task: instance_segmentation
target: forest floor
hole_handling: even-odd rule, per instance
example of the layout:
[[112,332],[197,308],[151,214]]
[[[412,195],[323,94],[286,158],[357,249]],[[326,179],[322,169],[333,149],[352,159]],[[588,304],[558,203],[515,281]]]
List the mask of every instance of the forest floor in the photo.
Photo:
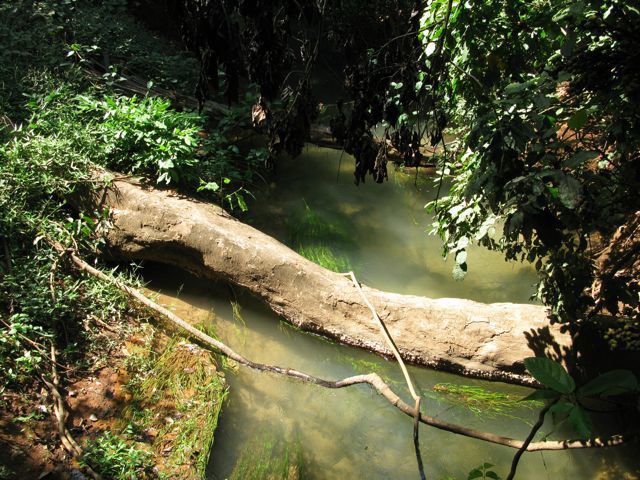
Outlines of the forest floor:
[[[5,390],[0,397],[0,479],[75,479],[92,478],[85,473],[87,464],[107,478],[128,468],[135,478],[202,478],[207,464],[216,424],[227,391],[223,373],[218,371],[213,357],[201,348],[167,335],[149,324],[142,324],[124,339],[111,332],[114,347],[96,368],[59,368],[61,380],[59,390],[65,401],[66,425],[72,437],[84,450],[83,457],[74,456],[64,448],[61,442],[53,409],[54,397],[47,388],[16,391]],[[192,375],[201,381],[203,375],[209,376],[211,388],[193,388],[185,378]],[[185,404],[191,408],[193,414],[185,415]],[[212,438],[207,447],[206,439],[207,435]]]
[[[32,396],[27,396],[12,392],[5,392],[1,399],[6,409],[0,412],[0,465],[10,465],[11,472],[3,472],[7,478],[72,478],[72,471],[81,468],[76,460],[62,447],[50,414],[51,394],[45,389]],[[96,372],[68,382],[63,391],[68,399],[68,426],[74,438],[81,444],[107,430],[120,419],[128,395],[122,390],[126,380],[120,368],[106,367]]]

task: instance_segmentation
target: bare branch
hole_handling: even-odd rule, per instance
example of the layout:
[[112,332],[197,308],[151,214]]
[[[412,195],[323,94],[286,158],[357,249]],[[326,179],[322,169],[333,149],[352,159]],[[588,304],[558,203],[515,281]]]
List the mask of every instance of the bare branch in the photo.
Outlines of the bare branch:
[[[75,458],[83,456],[83,451],[66,427],[65,423],[66,417],[66,412],[64,400],[59,391],[59,378],[56,366],[56,353],[53,344],[51,345],[52,373],[52,382],[47,381],[43,376],[42,380],[49,389],[54,399],[53,411],[56,418],[57,428],[59,437],[64,448]],[[91,467],[87,466],[86,468],[90,475],[96,480],[102,480],[102,476],[93,470]]]
[[557,398],[555,401],[551,402],[543,408],[540,412],[538,420],[531,430],[529,434],[525,440],[521,448],[520,447],[514,456],[512,463],[511,468],[506,480],[513,480],[516,472],[519,461],[522,455],[527,449],[527,448],[532,441],[538,431],[542,426],[544,422],[545,415],[556,402],[557,404]]
[[382,320],[374,307],[365,294],[355,276],[354,271],[344,274],[351,278],[354,285],[359,292],[364,302],[371,312],[374,320],[380,328],[381,332],[399,364],[411,395],[415,402],[414,415],[414,424],[413,433],[414,447],[420,476],[422,480],[426,479],[424,471],[423,464],[420,452],[419,439],[419,424],[421,397],[417,394],[405,364],[399,351],[384,322]]

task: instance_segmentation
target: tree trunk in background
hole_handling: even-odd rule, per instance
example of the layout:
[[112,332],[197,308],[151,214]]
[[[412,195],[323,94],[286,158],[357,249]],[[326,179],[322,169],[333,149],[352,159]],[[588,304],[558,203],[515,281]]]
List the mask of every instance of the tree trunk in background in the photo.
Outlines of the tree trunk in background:
[[[391,355],[370,313],[350,279],[325,269],[307,260],[276,240],[237,220],[219,207],[183,197],[171,191],[143,187],[127,181],[114,181],[109,189],[96,196],[83,198],[84,207],[103,203],[111,209],[113,226],[107,237],[110,255],[117,259],[154,261],[174,265],[204,278],[222,280],[245,288],[263,300],[278,315],[302,329],[326,335],[342,342],[386,355]],[[485,304],[463,299],[438,299],[389,293],[363,286],[364,291],[377,310],[406,360],[436,368],[478,377],[527,384],[533,381],[524,373],[523,358],[544,354],[556,359],[563,359],[571,342],[568,335],[560,333],[558,325],[550,325],[543,306],[505,303]]]

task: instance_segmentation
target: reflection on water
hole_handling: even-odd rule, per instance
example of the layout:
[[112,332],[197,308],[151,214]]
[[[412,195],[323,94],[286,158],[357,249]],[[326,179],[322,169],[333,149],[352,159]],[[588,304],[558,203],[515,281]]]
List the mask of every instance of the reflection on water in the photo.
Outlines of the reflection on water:
[[393,166],[389,165],[389,181],[381,185],[370,182],[356,187],[353,182],[353,158],[345,153],[340,160],[340,151],[308,146],[301,158],[281,161],[273,184],[267,193],[259,195],[250,212],[250,224],[286,243],[291,243],[289,223],[303,212],[305,204],[351,241],[341,241],[337,234],[325,241],[335,252],[348,258],[360,281],[383,290],[424,296],[465,298],[486,302],[527,302],[533,292],[536,279],[534,270],[530,265],[504,261],[502,254],[471,246],[468,257],[469,272],[464,281],[454,282],[451,276],[453,260],[444,261],[441,255],[442,248],[440,239],[428,234],[432,217],[425,212],[424,205],[436,196],[433,178],[395,172]]
[[[287,220],[304,207],[303,199],[328,222],[347,232],[353,241],[333,241],[331,246],[347,257],[362,281],[380,289],[423,295],[464,297],[484,301],[526,301],[535,277],[528,267],[505,263],[500,256],[476,249],[470,253],[470,273],[463,282],[453,282],[450,275],[451,264],[439,258],[439,241],[424,234],[428,220],[422,208],[431,195],[428,182],[419,179],[421,191],[413,188],[413,177],[393,176],[388,184],[355,187],[351,182],[352,166],[343,158],[339,182],[335,183],[339,152],[312,149],[279,172],[277,189],[259,199],[252,212],[254,224],[284,241],[288,240]],[[411,420],[364,385],[333,391],[269,374],[254,372],[244,368],[227,371],[231,392],[220,422],[210,463],[210,479],[226,479],[245,446],[266,432],[284,441],[301,444],[305,479],[417,479]],[[219,338],[250,359],[293,368],[332,380],[376,370],[408,401],[408,395],[397,365],[361,350],[336,344],[317,336],[302,333],[278,321],[276,316],[249,296],[230,291],[228,287],[199,280],[166,267],[147,266],[144,273],[162,302],[192,321],[212,322]],[[513,395],[527,395],[527,388],[463,378],[423,368],[409,367],[426,400],[422,407],[433,416],[506,435],[524,438],[537,414],[524,406],[516,406],[505,416],[486,419],[435,394],[431,387],[441,382],[474,385]],[[506,477],[514,450],[458,436],[422,426],[421,443],[428,479],[467,478],[468,471],[485,461],[496,465],[499,473]],[[640,467],[630,448],[605,450],[534,453],[525,455],[519,467],[518,479],[569,479],[624,478],[603,471],[610,468],[637,472]],[[554,437],[572,436],[565,427],[556,427]],[[240,316],[233,312],[231,301],[236,300],[242,308]],[[542,430],[548,432],[554,428],[549,422]]]

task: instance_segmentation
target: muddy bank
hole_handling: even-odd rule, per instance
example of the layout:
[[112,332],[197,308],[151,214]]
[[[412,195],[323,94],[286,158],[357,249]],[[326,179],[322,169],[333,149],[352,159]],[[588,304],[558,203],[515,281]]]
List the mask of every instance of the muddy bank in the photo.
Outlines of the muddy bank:
[[150,324],[141,324],[125,340],[107,331],[114,346],[102,366],[89,370],[74,368],[63,368],[59,391],[65,405],[65,426],[83,451],[82,458],[70,453],[61,443],[52,406],[52,394],[45,388],[22,391],[4,390],[0,395],[0,478],[66,480],[95,478],[86,468],[87,464],[104,479],[125,475],[124,469],[136,478],[204,479],[219,416],[227,390],[226,381],[211,353],[197,346],[167,335]]
[[[263,300],[274,312],[302,329],[330,336],[344,343],[365,348],[384,355],[390,354],[357,290],[349,279],[310,262],[276,240],[237,220],[219,207],[188,199],[167,190],[159,190],[124,181],[115,181],[111,188],[84,202],[99,202],[111,207],[113,226],[107,237],[110,255],[121,260],[148,260],[174,265],[205,278],[222,280],[245,288]],[[364,290],[386,324],[404,357],[411,362],[478,377],[528,384],[532,380],[525,375],[522,360],[529,356],[545,354],[555,358],[562,357],[571,340],[548,322],[546,309],[540,306],[504,303],[487,304],[461,299],[435,299],[384,292],[364,286]]]

